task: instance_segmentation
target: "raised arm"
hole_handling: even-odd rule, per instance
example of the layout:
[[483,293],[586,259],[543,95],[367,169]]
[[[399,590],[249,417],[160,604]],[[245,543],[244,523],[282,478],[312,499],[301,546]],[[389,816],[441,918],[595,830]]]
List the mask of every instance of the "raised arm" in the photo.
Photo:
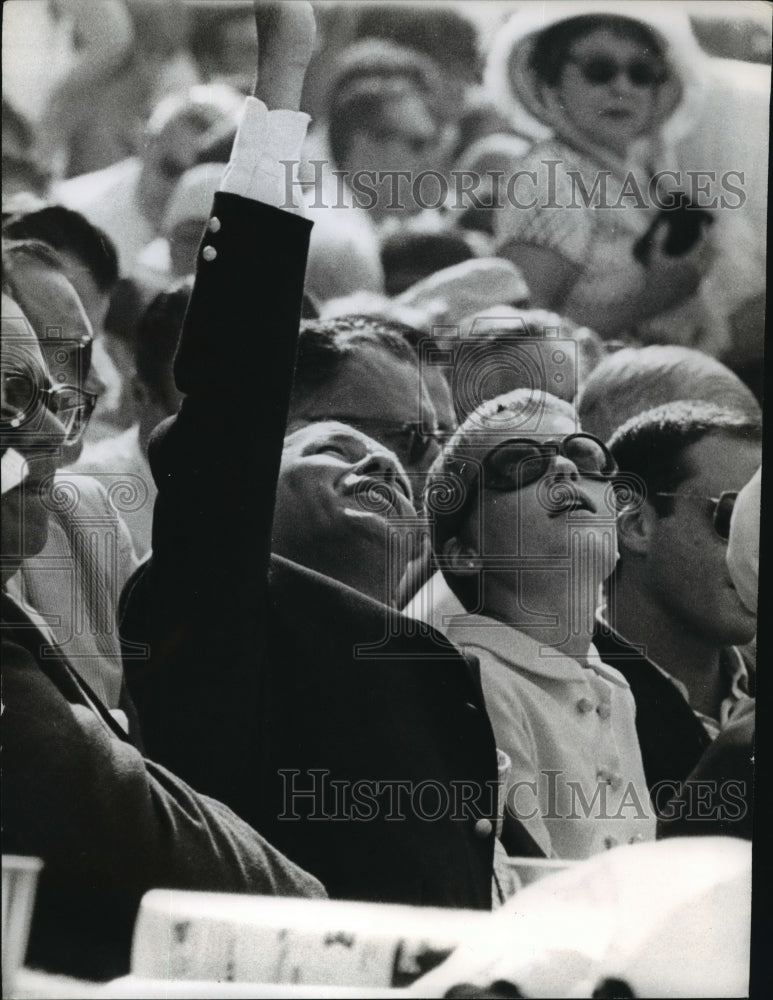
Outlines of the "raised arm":
[[[179,413],[151,442],[150,461],[159,489],[154,518],[151,566],[123,600],[124,637],[150,645],[150,661],[126,661],[127,677],[141,715],[155,733],[183,726],[186,740],[170,739],[170,746],[148,743],[148,751],[175,766],[175,749],[185,742],[189,756],[199,754],[198,765],[183,772],[202,776],[199,788],[221,787],[222,774],[210,780],[213,770],[247,753],[254,734],[254,707],[259,694],[271,522],[291,385],[311,224],[295,211],[280,209],[285,193],[283,160],[297,159],[309,119],[297,112],[305,65],[312,51],[314,23],[309,3],[282,3],[260,30],[261,61],[254,98],[248,98],[230,162],[214,204],[198,255],[196,277],[174,370],[179,387],[186,395]],[[226,730],[232,743],[213,762],[208,735]],[[153,695],[144,703],[143,682],[152,679]]]

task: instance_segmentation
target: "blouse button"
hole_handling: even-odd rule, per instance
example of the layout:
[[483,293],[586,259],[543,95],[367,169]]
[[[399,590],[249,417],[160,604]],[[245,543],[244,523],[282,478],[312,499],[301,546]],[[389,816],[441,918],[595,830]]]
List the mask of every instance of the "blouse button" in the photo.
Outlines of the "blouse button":
[[482,818],[475,823],[474,830],[476,836],[481,839],[485,839],[491,835],[493,828],[492,824],[488,819]]
[[590,712],[593,708],[593,704],[591,700],[585,697],[579,699],[576,706],[579,712],[584,714]]
[[208,245],[203,248],[202,252],[202,256],[205,262],[210,262],[216,259],[217,255],[217,251],[212,245]]
[[207,227],[210,232],[215,233],[219,232],[221,228],[221,223],[219,219],[215,215],[209,219]]

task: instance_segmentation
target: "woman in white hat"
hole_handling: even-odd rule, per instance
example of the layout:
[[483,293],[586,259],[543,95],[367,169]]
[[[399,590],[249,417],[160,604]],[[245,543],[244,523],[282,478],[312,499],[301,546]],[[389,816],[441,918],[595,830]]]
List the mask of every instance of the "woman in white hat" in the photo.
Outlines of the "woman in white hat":
[[506,107],[520,131],[536,140],[529,153],[513,165],[504,206],[496,215],[498,251],[518,265],[531,288],[533,304],[558,311],[608,337],[631,334],[647,341],[682,342],[716,351],[700,298],[702,280],[711,265],[719,212],[663,212],[675,190],[683,191],[693,206],[721,207],[732,198],[717,180],[709,194],[693,191],[695,181],[680,172],[670,145],[689,130],[700,101],[700,72],[704,60],[683,13],[636,8],[636,18],[610,11],[608,5],[549,5],[528,5],[517,12],[497,38],[487,69],[487,85]]

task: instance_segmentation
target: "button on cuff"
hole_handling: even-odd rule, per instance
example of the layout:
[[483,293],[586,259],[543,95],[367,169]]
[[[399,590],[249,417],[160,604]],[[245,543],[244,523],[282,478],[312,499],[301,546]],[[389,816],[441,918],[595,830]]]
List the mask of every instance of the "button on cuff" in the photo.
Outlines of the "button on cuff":
[[479,838],[482,839],[488,838],[491,834],[493,830],[493,825],[488,819],[482,818],[476,821],[474,828],[475,835]]
[[202,256],[203,260],[207,262],[211,262],[215,260],[217,256],[217,251],[212,245],[208,245],[203,248],[202,252]]
[[207,226],[208,230],[213,233],[219,232],[221,228],[221,223],[219,219],[215,215],[209,219]]

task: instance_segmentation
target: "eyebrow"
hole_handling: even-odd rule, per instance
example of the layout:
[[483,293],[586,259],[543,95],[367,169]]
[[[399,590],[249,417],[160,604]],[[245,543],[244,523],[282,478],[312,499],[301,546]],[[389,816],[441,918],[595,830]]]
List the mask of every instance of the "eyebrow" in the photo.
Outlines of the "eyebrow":
[[308,441],[301,449],[301,455],[303,456],[308,454],[315,449],[325,444],[340,443],[351,446],[360,446],[364,457],[366,453],[365,444],[353,431],[351,434],[341,430],[337,430]]

